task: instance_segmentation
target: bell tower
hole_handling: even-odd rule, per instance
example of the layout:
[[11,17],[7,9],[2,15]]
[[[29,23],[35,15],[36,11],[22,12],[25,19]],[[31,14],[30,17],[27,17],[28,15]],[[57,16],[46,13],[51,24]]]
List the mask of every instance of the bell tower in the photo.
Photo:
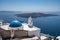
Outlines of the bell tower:
[[28,25],[29,27],[33,27],[33,23],[31,15],[28,19]]

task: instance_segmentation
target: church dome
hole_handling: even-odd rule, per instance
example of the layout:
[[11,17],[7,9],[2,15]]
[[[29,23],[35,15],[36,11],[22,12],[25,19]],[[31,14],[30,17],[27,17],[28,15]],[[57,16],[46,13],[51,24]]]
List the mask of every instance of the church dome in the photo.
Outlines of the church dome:
[[18,27],[22,26],[22,23],[20,22],[21,21],[15,20],[11,22],[9,26],[10,27]]

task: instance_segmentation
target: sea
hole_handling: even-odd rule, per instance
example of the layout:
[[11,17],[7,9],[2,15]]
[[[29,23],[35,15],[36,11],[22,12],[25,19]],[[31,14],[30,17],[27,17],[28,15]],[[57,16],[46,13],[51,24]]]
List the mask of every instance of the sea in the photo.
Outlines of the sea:
[[[59,16],[54,16],[42,17],[32,18],[33,20],[34,25],[33,23],[33,25],[41,29],[41,33],[48,34],[54,36],[59,36],[60,34],[60,12],[43,12],[41,13],[50,14],[55,14]],[[17,18],[16,14],[21,14],[25,12],[7,12],[3,11],[1,12],[0,10],[0,21],[3,21],[3,23],[9,23],[14,20],[18,20],[22,22],[23,24],[23,22],[27,23],[28,22],[28,18],[18,17]]]

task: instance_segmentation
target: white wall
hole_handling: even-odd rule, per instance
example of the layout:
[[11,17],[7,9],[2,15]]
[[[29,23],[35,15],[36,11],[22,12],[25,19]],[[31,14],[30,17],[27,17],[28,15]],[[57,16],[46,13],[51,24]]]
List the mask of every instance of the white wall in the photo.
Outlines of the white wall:
[[38,37],[40,37],[40,30],[36,30],[34,31],[29,31],[28,34],[29,36],[33,36],[34,35]]

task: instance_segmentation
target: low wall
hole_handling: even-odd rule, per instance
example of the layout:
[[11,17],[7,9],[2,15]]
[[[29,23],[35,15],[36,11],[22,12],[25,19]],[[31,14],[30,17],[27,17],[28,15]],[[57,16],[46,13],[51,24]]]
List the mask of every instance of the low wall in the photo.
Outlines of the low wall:
[[[28,35],[27,31],[21,30],[14,30],[14,37],[23,37],[28,36]],[[7,38],[11,37],[11,31],[9,30],[4,30],[0,28],[0,35],[5,38]]]

